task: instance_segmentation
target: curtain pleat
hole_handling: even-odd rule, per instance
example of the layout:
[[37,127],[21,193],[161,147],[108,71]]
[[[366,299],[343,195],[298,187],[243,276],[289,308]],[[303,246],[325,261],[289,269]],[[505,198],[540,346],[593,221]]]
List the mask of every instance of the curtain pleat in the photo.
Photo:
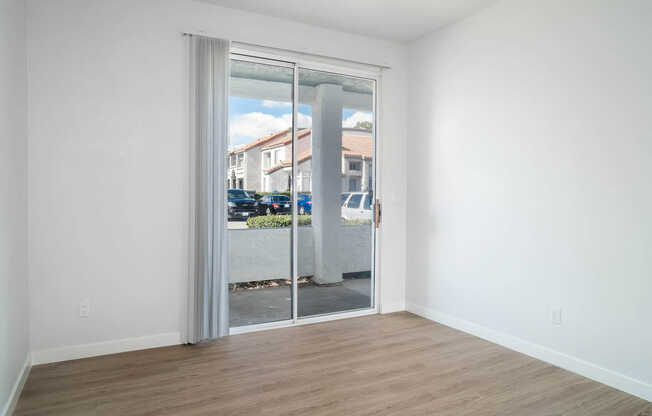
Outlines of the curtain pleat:
[[196,343],[228,335],[229,325],[227,243],[226,185],[228,136],[228,85],[230,62],[230,41],[192,35],[190,39],[190,107],[191,173],[190,186],[191,206],[188,299],[188,317],[186,343]]

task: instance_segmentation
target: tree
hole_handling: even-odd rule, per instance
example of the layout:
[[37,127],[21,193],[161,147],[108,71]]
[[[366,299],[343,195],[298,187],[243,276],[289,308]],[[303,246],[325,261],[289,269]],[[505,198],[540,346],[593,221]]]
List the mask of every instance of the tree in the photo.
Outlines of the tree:
[[359,121],[355,124],[354,128],[358,129],[362,129],[370,131],[372,130],[372,122],[368,121]]

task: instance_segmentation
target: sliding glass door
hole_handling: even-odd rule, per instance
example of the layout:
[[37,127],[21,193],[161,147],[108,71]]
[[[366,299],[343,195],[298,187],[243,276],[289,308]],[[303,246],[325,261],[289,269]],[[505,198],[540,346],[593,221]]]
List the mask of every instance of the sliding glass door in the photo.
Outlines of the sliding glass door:
[[374,204],[374,137],[373,133],[374,81],[309,69],[300,69],[298,73],[299,93],[299,110],[312,120],[311,130],[300,130],[297,135],[297,171],[299,200],[311,200],[310,215],[305,217],[304,226],[299,222],[297,271],[302,283],[298,286],[298,318],[373,307],[373,245],[372,208]]
[[322,71],[297,64],[234,54],[232,59],[230,105],[230,145],[228,153],[229,223],[228,221],[231,328],[294,323],[299,319],[344,312],[373,309],[375,305],[374,263],[375,229],[373,225],[375,201],[375,80]]
[[230,326],[237,327],[293,320],[293,316],[291,209],[290,199],[291,189],[292,132],[294,77],[294,68],[280,63],[232,59],[231,67],[229,109],[229,137],[227,185],[228,191],[228,216],[230,303]]

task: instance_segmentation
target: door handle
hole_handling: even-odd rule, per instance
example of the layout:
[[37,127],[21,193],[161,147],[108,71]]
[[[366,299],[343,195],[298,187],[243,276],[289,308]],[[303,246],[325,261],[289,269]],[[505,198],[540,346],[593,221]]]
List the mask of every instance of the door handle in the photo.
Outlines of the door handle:
[[375,223],[376,228],[379,228],[380,225],[382,212],[381,207],[381,202],[377,199],[376,198],[375,205],[375,213],[374,217]]

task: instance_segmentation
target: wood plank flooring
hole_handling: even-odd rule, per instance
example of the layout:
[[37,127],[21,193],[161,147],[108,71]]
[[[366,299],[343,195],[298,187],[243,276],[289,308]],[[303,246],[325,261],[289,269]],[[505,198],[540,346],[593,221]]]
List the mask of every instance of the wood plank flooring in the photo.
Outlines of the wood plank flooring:
[[313,416],[414,415],[517,415],[521,416],[558,415],[652,416],[652,404],[579,376],[472,336],[407,313],[386,314],[226,337],[215,344],[159,348],[33,367],[17,407],[16,415],[309,415]]

